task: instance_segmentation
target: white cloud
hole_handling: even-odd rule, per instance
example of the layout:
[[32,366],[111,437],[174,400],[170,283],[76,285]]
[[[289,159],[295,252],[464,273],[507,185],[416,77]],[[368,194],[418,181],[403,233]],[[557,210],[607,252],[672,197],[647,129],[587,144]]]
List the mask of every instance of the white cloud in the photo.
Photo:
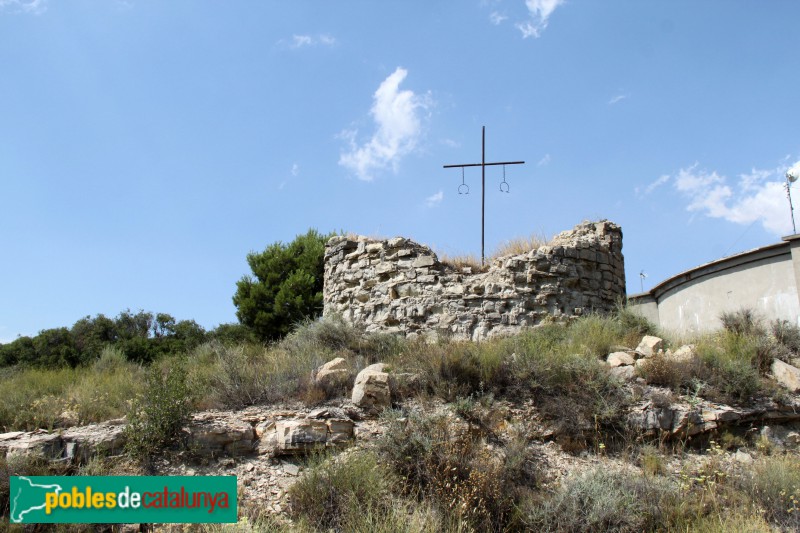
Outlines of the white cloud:
[[628,94],[618,94],[610,99],[608,102],[608,105],[614,105],[625,99],[629,98],[631,96]]
[[292,49],[297,49],[320,46],[330,47],[336,45],[338,41],[332,36],[328,34],[313,35],[301,34],[294,34],[288,42],[282,39],[277,43],[279,46]]
[[444,145],[451,148],[458,148],[462,145],[453,139],[445,138],[440,141],[443,145]]
[[400,160],[415,149],[422,134],[420,112],[430,107],[432,103],[429,95],[420,96],[409,90],[400,90],[399,86],[408,75],[405,69],[399,67],[384,80],[373,95],[374,102],[370,112],[375,123],[376,130],[370,139],[359,146],[356,141],[358,130],[345,130],[339,136],[349,141],[350,150],[341,154],[339,164],[352,171],[361,179],[368,181],[372,180],[374,171],[389,167],[396,171]]
[[529,20],[517,24],[516,27],[522,32],[523,38],[533,37],[536,38],[540,37],[542,31],[547,28],[549,18],[558,6],[563,5],[564,0],[526,0],[526,5],[530,16]]
[[654,190],[670,181],[671,176],[667,175],[662,175],[657,179],[646,186],[643,191],[638,187],[635,188],[635,192],[636,196],[641,197],[651,194]]
[[439,205],[443,199],[443,191],[439,190],[438,192],[430,196],[425,199],[425,203],[427,207],[431,208],[435,207]]
[[507,16],[496,11],[493,11],[489,16],[490,22],[495,25],[499,25],[506,20],[507,20]]
[[296,48],[300,48],[304,46],[308,46],[313,45],[314,41],[312,37],[307,35],[292,35],[292,47]]
[[551,158],[550,153],[546,154],[541,158],[537,164],[537,166],[544,166],[548,165],[551,160]]
[[26,13],[37,15],[44,13],[47,9],[47,0],[0,0],[0,11],[7,10],[11,12]]
[[682,169],[674,176],[663,176],[647,188],[648,193],[657,186],[671,179],[675,189],[688,200],[687,210],[739,224],[749,224],[759,221],[765,230],[778,236],[787,234],[791,229],[791,222],[785,188],[785,177],[786,167],[781,167],[771,170],[761,170],[753,169],[750,173],[739,175],[738,183],[732,184],[728,178],[717,173],[698,169],[696,164],[688,168]]
[[299,165],[296,163],[294,163],[291,168],[291,175],[294,177],[298,176],[299,172]]

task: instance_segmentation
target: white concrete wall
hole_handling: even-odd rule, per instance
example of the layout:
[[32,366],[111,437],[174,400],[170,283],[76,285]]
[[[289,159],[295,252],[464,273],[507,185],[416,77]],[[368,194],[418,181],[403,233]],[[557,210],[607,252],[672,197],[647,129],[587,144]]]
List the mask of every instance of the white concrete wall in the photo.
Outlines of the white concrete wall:
[[665,329],[691,333],[721,328],[720,314],[745,308],[753,309],[766,320],[787,319],[796,323],[800,310],[790,254],[740,266],[693,280],[666,292],[658,301],[658,311],[660,326]]
[[786,242],[765,247],[710,263],[680,274],[661,283],[646,294],[631,296],[630,301],[632,308],[665,330],[688,334],[721,328],[720,314],[746,308],[754,310],[764,319],[769,321],[781,319],[800,325],[800,303],[796,274],[800,273],[800,248],[800,240],[787,237]]

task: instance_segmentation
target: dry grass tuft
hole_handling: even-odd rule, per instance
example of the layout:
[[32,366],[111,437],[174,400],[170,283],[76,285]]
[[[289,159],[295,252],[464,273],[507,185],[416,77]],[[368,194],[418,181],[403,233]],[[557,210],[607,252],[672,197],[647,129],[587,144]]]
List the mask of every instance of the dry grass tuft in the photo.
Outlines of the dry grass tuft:
[[452,256],[445,253],[436,253],[441,263],[452,267],[458,270],[469,268],[474,272],[488,271],[488,260],[487,265],[481,266],[480,262],[480,258],[473,254],[463,254]]
[[541,234],[531,234],[530,236],[513,238],[502,243],[494,250],[490,257],[492,259],[510,255],[520,255],[547,245],[553,240]]
[[547,245],[552,241],[541,234],[531,234],[530,236],[513,238],[499,244],[495,250],[485,258],[485,264],[481,267],[480,260],[475,254],[462,254],[452,255],[437,252],[440,262],[453,267],[457,269],[470,268],[475,272],[484,272],[488,270],[488,265],[495,259],[506,256],[523,254]]

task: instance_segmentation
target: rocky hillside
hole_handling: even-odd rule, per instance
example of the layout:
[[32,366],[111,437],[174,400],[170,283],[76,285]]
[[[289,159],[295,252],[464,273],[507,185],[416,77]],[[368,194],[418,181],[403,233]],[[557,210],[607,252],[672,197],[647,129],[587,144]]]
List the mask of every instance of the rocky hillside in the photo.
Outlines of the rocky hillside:
[[[99,474],[142,472],[170,475],[237,475],[239,484],[241,521],[235,530],[294,531],[632,531],[655,530],[764,531],[797,530],[800,493],[800,401],[795,352],[765,331],[754,335],[726,332],[683,345],[640,332],[646,325],[621,315],[538,328],[522,335],[485,342],[394,343],[388,338],[367,338],[341,324],[315,323],[299,334],[340,343],[322,363],[307,369],[301,389],[280,401],[196,411],[187,418],[169,448],[145,457],[131,452],[125,418],[96,424],[0,434],[0,456],[5,458],[5,472]],[[157,530],[176,530],[182,527],[162,525]]]

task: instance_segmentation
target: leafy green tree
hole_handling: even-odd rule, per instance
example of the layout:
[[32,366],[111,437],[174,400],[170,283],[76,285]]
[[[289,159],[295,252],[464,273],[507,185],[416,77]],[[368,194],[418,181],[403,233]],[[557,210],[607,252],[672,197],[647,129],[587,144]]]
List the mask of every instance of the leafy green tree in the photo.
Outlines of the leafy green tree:
[[244,276],[237,284],[237,291],[233,298],[239,321],[252,329],[261,340],[272,340],[285,336],[294,324],[304,319],[318,316],[322,313],[323,265],[325,243],[330,236],[321,234],[311,228],[305,235],[299,235],[290,244],[274,243],[261,253],[252,252],[246,257],[253,275]]
[[36,352],[32,337],[23,336],[16,339],[9,344],[0,345],[0,366],[10,366],[25,361],[34,361],[36,357]]
[[128,309],[119,314],[115,321],[117,331],[118,339],[148,338],[152,327],[153,327],[154,318],[152,313],[141,310],[138,313],[134,314]]
[[236,323],[225,323],[219,325],[208,333],[209,340],[214,340],[224,344],[235,344],[254,343],[259,341],[251,329],[242,324]]
[[74,367],[78,365],[80,361],[79,353],[75,346],[74,342],[69,329],[64,327],[42,330],[33,340],[33,344],[36,352],[34,361],[23,361],[37,366],[52,367],[70,366]]
[[80,354],[81,360],[83,363],[96,360],[102,351],[103,347],[114,342],[118,336],[117,327],[114,320],[108,318],[102,314],[99,314],[93,318],[89,316],[80,319],[74,323],[71,329],[71,333],[75,347]]

